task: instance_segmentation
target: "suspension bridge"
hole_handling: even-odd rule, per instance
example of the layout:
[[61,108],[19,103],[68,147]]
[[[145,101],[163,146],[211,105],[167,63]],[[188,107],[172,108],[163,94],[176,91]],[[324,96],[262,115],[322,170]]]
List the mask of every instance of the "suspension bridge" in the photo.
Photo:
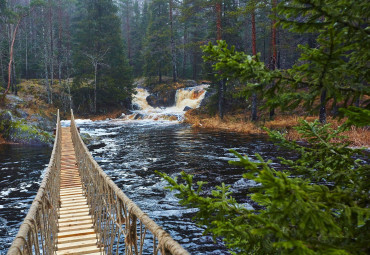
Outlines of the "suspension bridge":
[[53,149],[48,167],[37,194],[7,254],[12,255],[25,254],[62,255],[71,254],[75,255],[90,254],[114,254],[139,255],[143,254],[184,255],[190,254],[166,232],[151,219],[131,200],[116,185],[94,160],[80,136],[71,110],[71,127],[61,127],[60,118],[58,110],[55,140]]

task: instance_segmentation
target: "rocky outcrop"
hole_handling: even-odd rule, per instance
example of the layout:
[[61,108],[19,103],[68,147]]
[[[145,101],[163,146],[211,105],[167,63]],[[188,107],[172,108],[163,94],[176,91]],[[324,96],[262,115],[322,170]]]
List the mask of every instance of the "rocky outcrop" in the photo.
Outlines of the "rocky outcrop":
[[28,123],[23,119],[15,117],[10,111],[2,111],[0,114],[0,132],[4,138],[8,141],[16,143],[28,144],[37,145],[45,145],[49,146],[53,144],[53,138],[51,134],[47,132],[40,129],[36,126]]
[[46,116],[42,116],[43,114],[39,113],[31,115],[29,109],[24,107],[27,103],[23,98],[13,95],[7,95],[7,102],[5,110],[0,108],[0,135],[8,142],[25,144],[40,145],[52,146],[54,139],[52,133],[55,127],[56,117],[50,118]]
[[44,117],[39,114],[34,114],[30,116],[30,118],[32,121],[30,123],[35,126],[36,126],[40,129],[46,131],[51,132],[55,129],[56,119],[54,120]]
[[176,100],[176,89],[172,89],[170,90],[162,91],[154,93],[148,96],[146,99],[149,105],[153,107],[169,107],[174,105]]
[[211,97],[217,93],[213,90],[214,91],[210,90],[212,91],[208,91],[204,92],[206,93],[203,100],[201,102],[199,106],[201,108],[205,107],[211,100]]

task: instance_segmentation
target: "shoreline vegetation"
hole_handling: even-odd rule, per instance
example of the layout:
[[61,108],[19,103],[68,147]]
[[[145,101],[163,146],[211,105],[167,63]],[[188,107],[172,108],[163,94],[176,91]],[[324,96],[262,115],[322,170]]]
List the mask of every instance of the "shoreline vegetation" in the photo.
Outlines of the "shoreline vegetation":
[[[299,125],[299,120],[305,120],[312,122],[318,118],[313,116],[285,115],[279,115],[273,120],[260,121],[253,123],[240,114],[230,115],[226,115],[222,121],[218,116],[213,116],[204,113],[200,113],[199,109],[193,109],[195,110],[190,110],[186,113],[184,123],[190,124],[193,129],[207,129],[215,131],[221,131],[241,133],[253,135],[267,135],[267,132],[263,129],[264,127],[272,130],[276,130],[286,135],[286,138],[290,140],[300,140],[301,137],[294,127]],[[343,132],[343,135],[348,137],[345,141],[350,143],[350,146],[357,148],[363,147],[370,148],[370,131],[369,127],[351,127],[350,130]],[[78,118],[88,118],[94,121],[119,118],[123,112],[121,109],[117,109],[105,114],[89,115],[78,115]],[[336,128],[345,122],[345,119],[339,120],[328,116],[328,123],[330,123],[332,128]]]
[[[286,135],[287,140],[300,140],[301,138],[300,134],[293,128],[299,124],[299,120],[303,119],[312,122],[318,118],[313,116],[285,115],[280,115],[272,120],[261,121],[253,122],[246,120],[245,116],[240,115],[226,115],[222,121],[218,116],[210,116],[209,114],[201,113],[197,110],[190,110],[185,115],[185,122],[189,124],[194,128],[199,128],[225,131],[242,133],[256,135],[267,135],[267,132],[262,128],[266,128],[279,131]],[[350,146],[355,147],[370,147],[370,131],[369,127],[351,127],[350,130],[343,132],[343,135],[347,137],[345,141],[350,143]],[[328,117],[328,121],[334,129],[341,125],[345,122],[345,119],[339,120]]]
[[[310,122],[318,118],[311,116],[307,116],[297,113],[290,115],[279,114],[272,120],[261,120],[256,122],[252,122],[243,114],[235,113],[231,112],[225,115],[222,121],[218,115],[213,116],[203,111],[202,107],[197,109],[193,109],[186,112],[184,122],[191,125],[195,129],[210,129],[216,131],[236,132],[254,135],[267,135],[267,132],[263,129],[264,127],[284,133],[289,140],[300,140],[300,136],[294,127],[298,125],[300,119],[304,119]],[[18,100],[15,100],[13,96],[8,101],[17,113],[21,112],[25,119],[34,125],[36,120],[34,117],[42,116],[51,120],[58,106],[47,107],[46,100],[46,96],[47,92],[41,81],[35,80],[24,80],[17,86],[19,87]],[[353,147],[370,147],[370,131],[369,127],[354,127],[342,134],[348,137],[346,140]],[[119,118],[123,113],[127,114],[127,110],[118,107],[105,113],[89,114],[82,114],[76,113],[76,118],[80,118],[84,119],[88,118],[94,121]],[[345,119],[339,120],[328,117],[328,123],[332,124],[331,128],[335,128],[344,123]],[[0,144],[18,144],[19,142],[11,141],[0,135]],[[61,108],[61,116],[66,119],[69,118],[69,112],[64,112]],[[60,103],[59,108],[64,104]]]

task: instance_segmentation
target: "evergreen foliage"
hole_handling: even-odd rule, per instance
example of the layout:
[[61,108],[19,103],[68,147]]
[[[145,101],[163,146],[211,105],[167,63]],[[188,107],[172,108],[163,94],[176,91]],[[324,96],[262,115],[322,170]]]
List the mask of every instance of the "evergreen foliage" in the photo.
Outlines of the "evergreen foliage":
[[[367,20],[370,4],[365,1],[355,1],[358,6],[354,7],[351,1],[315,1],[295,0],[293,1],[285,1],[277,6],[279,24],[293,32],[302,33],[306,32],[319,33],[316,41],[317,47],[311,47],[307,45],[300,45],[301,55],[297,63],[291,69],[283,70],[269,70],[264,63],[259,61],[259,57],[252,57],[242,52],[237,52],[235,48],[227,49],[226,42],[219,42],[218,46],[209,45],[203,48],[206,54],[204,60],[214,62],[214,69],[221,72],[221,78],[233,78],[249,83],[248,92],[265,87],[265,94],[269,99],[266,105],[273,108],[279,105],[284,109],[295,109],[301,102],[309,114],[320,109],[320,119],[321,123],[326,123],[326,106],[328,101],[333,99],[337,102],[344,102],[344,106],[355,103],[362,95],[369,95],[370,91],[367,85],[369,78],[368,62],[369,58],[369,29]],[[316,109],[314,106],[318,98],[321,102]],[[274,86],[265,86],[274,81]]]
[[79,97],[83,100],[75,100],[86,102],[85,107],[91,103],[92,93],[92,89],[88,88],[86,92],[86,83],[92,87],[94,76],[94,66],[92,63],[92,59],[98,60],[97,69],[97,108],[106,108],[107,106],[117,104],[129,99],[132,93],[131,69],[128,64],[123,45],[120,29],[120,23],[117,14],[117,8],[111,0],[100,0],[96,1],[84,0],[77,3],[78,14],[75,18],[75,24],[76,28],[73,35],[74,45],[73,57],[76,74],[74,89],[75,98]]
[[[292,32],[318,34],[315,45],[300,45],[301,55],[298,61],[292,68],[285,70],[270,70],[260,59],[260,54],[252,56],[228,46],[225,41],[218,41],[217,46],[210,43],[202,48],[205,53],[204,59],[211,64],[218,79],[228,80],[228,86],[237,83],[244,85],[239,94],[246,98],[257,92],[266,97],[266,106],[273,108],[280,106],[283,110],[294,109],[300,105],[305,107],[308,112],[319,110],[320,120],[311,123],[304,121],[296,128],[305,143],[289,141],[281,133],[269,131],[270,137],[279,142],[280,146],[294,151],[299,155],[296,160],[279,159],[285,170],[279,171],[273,168],[270,161],[266,161],[256,153],[257,162],[234,151],[239,160],[230,163],[244,167],[246,171],[243,177],[256,182],[257,186],[251,189],[250,198],[257,206],[252,210],[237,202],[233,197],[228,186],[223,184],[210,191],[203,190],[204,182],[193,183],[193,176],[182,172],[181,180],[159,173],[169,184],[168,189],[175,191],[183,206],[199,209],[193,219],[200,225],[206,227],[205,234],[210,233],[215,237],[221,237],[234,254],[366,254],[370,252],[368,244],[370,222],[369,177],[370,169],[368,153],[360,149],[348,148],[341,134],[352,125],[365,126],[370,124],[369,101],[362,102],[365,108],[350,106],[358,102],[360,97],[369,94],[369,71],[368,67],[369,53],[369,36],[368,19],[370,5],[367,1],[293,0],[280,2],[277,9],[279,24]],[[341,113],[349,119],[335,131],[326,123],[326,107],[329,100],[342,103]],[[320,104],[314,109],[319,99]]]
[[[134,15],[132,19],[131,32],[131,39],[134,43],[132,46],[132,61],[133,73],[135,77],[139,77],[142,75],[143,71],[144,59],[142,54],[143,46],[143,42],[145,34],[145,33],[142,32],[146,30],[142,28],[142,24],[144,17],[145,14],[140,12],[140,9],[138,1],[135,1],[133,8]],[[146,25],[143,26],[146,28]]]
[[162,75],[169,71],[170,67],[170,30],[168,16],[169,11],[168,8],[168,1],[164,0],[153,0],[149,6],[149,21],[147,31],[147,36],[144,45],[144,60],[145,58],[144,74],[149,77],[154,76],[159,76],[159,82],[162,82]]
[[341,127],[337,130],[332,130],[329,125],[322,125],[318,122],[309,123],[303,120],[297,130],[307,142],[304,146],[287,140],[280,133],[270,132],[271,137],[279,141],[282,146],[296,151],[299,156],[298,160],[293,161],[280,158],[281,164],[286,165],[286,169],[282,171],[277,171],[270,165],[271,161],[265,161],[260,155],[256,154],[258,162],[233,151],[240,160],[229,163],[244,167],[246,171],[243,177],[256,182],[257,186],[251,190],[250,199],[259,205],[259,209],[249,209],[245,205],[237,203],[230,191],[230,187],[224,184],[213,189],[210,194],[202,189],[204,182],[193,183],[193,176],[182,172],[181,180],[173,179],[166,174],[158,173],[169,182],[168,189],[179,191],[176,195],[180,200],[180,204],[187,207],[194,207],[199,209],[194,218],[199,225],[206,227],[205,234],[210,233],[215,237],[222,237],[228,248],[236,254],[368,254],[368,241],[370,237],[368,230],[370,223],[369,196],[370,192],[368,182],[370,170],[370,165],[359,156],[366,157],[362,150],[346,148],[346,144],[332,141],[346,128]]

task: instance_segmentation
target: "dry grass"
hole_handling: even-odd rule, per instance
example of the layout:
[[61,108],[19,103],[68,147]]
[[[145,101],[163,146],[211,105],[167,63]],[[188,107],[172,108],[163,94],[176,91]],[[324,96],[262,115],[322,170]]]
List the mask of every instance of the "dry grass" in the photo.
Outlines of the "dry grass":
[[[277,130],[286,133],[286,137],[291,140],[297,140],[302,139],[300,135],[293,127],[298,126],[300,118],[309,121],[314,121],[318,117],[310,116],[306,117],[298,116],[280,116],[275,119],[270,121],[253,123],[244,119],[243,117],[238,115],[230,116],[225,116],[224,120],[221,120],[218,116],[212,117],[205,114],[201,114],[195,110],[190,110],[185,115],[186,119],[185,121],[196,128],[205,128],[219,130],[224,130],[233,132],[237,132],[249,134],[267,134],[261,127],[266,127],[273,130]],[[352,127],[351,130],[344,132],[343,135],[349,137],[344,139],[352,145],[350,146],[361,147],[370,147],[370,131],[369,127],[359,128]],[[337,119],[333,119],[329,117],[327,122],[332,124],[332,128],[336,128],[340,125],[344,123],[345,120],[338,121]]]
[[9,144],[9,142],[4,139],[0,133],[0,144]]
[[198,128],[204,128],[224,130],[235,132],[238,132],[252,134],[260,134],[267,133],[261,129],[261,128],[250,122],[240,120],[234,116],[225,116],[222,121],[218,116],[212,117],[205,115],[199,115],[193,110],[189,110],[185,115],[187,123],[192,124],[193,127]]
[[49,105],[46,101],[47,97],[47,91],[45,86],[41,80],[35,80],[32,79],[28,80],[22,80],[20,84],[18,85],[19,89],[18,95],[25,101],[19,106],[24,110],[28,112],[29,116],[36,114],[40,114],[51,118],[57,112],[57,108],[53,105]]

